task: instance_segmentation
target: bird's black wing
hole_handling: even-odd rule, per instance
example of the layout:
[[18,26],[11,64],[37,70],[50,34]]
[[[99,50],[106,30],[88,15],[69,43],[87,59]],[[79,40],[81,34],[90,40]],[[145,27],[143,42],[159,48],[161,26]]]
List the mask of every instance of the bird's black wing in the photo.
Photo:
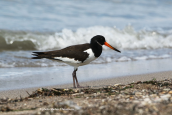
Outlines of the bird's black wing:
[[64,48],[64,49],[52,51],[44,52],[33,52],[34,54],[32,55],[37,56],[32,58],[33,59],[40,59],[42,58],[55,59],[55,57],[65,57],[80,61],[84,62],[83,61],[90,55],[86,52],[83,52],[86,50],[90,48],[90,44],[86,43],[86,44],[75,45]]

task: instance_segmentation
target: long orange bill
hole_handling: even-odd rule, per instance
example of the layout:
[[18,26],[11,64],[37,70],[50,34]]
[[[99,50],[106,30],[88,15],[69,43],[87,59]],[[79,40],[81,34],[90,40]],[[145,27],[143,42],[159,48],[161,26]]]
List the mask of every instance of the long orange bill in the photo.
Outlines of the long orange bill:
[[122,52],[117,49],[113,47],[109,44],[106,42],[103,44],[110,48],[116,51],[121,53]]

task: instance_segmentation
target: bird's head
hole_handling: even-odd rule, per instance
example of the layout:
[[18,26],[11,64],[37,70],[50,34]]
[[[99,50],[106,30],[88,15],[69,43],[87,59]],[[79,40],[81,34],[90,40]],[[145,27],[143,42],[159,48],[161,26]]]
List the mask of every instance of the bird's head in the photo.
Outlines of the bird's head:
[[118,52],[122,52],[117,49],[113,47],[108,43],[106,41],[104,37],[100,35],[97,35],[95,36],[91,39],[91,43],[95,43],[101,45],[99,46],[105,45],[110,48]]

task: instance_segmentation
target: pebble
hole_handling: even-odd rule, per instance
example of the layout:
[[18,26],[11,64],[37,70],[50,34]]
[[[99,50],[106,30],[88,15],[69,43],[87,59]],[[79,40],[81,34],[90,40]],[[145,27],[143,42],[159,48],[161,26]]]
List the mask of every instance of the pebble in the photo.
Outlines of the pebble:
[[50,105],[46,102],[44,102],[43,105]]
[[172,90],[167,93],[172,94]]
[[28,98],[28,101],[30,101],[34,98]]
[[170,88],[165,88],[167,89],[163,89],[163,91],[170,91]]
[[135,92],[136,97],[137,96],[141,96],[143,94],[140,92]]
[[121,83],[117,84],[114,84],[115,87],[119,86],[120,84]]

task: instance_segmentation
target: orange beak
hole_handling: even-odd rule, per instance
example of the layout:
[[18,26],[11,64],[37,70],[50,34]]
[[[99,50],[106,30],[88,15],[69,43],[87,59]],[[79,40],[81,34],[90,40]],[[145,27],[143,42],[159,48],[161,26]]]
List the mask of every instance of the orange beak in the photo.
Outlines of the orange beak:
[[121,53],[122,52],[117,49],[113,47],[109,44],[106,42],[103,44],[110,48],[116,51]]

